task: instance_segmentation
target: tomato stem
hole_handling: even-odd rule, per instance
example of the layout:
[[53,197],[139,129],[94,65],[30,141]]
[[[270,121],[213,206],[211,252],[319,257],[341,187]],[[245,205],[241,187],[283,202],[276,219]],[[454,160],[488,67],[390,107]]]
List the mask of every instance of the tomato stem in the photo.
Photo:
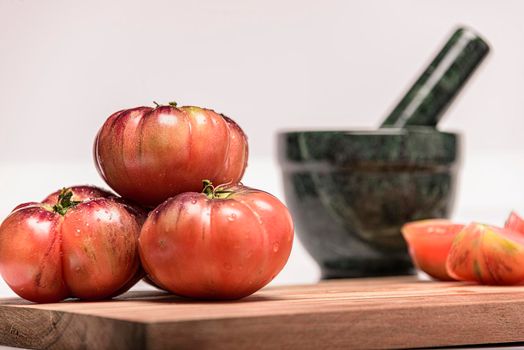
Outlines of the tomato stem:
[[204,180],[202,181],[203,185],[203,188],[202,193],[206,195],[208,198],[213,199],[214,186],[213,186],[211,181],[209,180]]
[[206,195],[207,198],[212,199],[226,199],[230,197],[234,192],[233,191],[224,189],[224,186],[228,185],[227,184],[223,184],[216,186],[213,185],[211,181],[206,179],[202,181],[203,185],[203,188],[202,193]]
[[[177,102],[172,101],[168,103],[168,106],[175,107],[177,107]],[[154,101],[152,102],[154,103],[156,108],[161,107],[166,105],[159,104],[158,102]]]
[[63,188],[60,192],[57,203],[53,207],[53,211],[60,214],[61,215],[65,215],[68,210],[73,207],[82,202],[80,201],[75,201],[71,200],[73,193],[70,189],[66,188]]

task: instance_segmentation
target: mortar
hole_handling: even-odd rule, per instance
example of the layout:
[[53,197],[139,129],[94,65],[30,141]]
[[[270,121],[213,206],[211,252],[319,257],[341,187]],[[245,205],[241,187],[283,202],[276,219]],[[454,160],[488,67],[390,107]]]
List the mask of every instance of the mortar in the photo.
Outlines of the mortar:
[[450,215],[455,196],[460,156],[460,134],[437,131],[436,125],[451,102],[489,51],[488,45],[470,29],[458,28],[441,50],[377,130],[363,131],[294,131],[282,132],[277,135],[277,148],[282,169],[286,201],[292,214],[300,240],[321,268],[323,278],[360,277],[407,274],[415,273],[400,230],[401,226],[408,221],[431,218],[445,218]]
[[281,151],[280,163],[283,170],[286,201],[292,214],[301,242],[320,265],[323,278],[374,276],[412,273],[412,265],[400,232],[400,227],[407,221],[435,217],[446,217],[450,214],[455,193],[459,153],[459,138],[456,134],[436,132],[428,128],[413,129],[395,129],[361,132],[326,131],[281,133],[278,138],[278,147]]

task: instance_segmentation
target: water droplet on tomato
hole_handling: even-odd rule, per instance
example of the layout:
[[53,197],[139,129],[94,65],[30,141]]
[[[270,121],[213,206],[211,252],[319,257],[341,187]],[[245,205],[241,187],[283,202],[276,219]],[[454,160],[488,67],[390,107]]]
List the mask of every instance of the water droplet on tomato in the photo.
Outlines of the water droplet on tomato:
[[80,231],[80,229],[76,229],[75,236],[78,236],[76,237],[80,236],[81,229]]
[[233,221],[235,220],[237,216],[235,216],[237,215],[233,213],[228,216],[228,221],[232,222]]
[[80,267],[76,267],[75,270],[77,272],[81,271],[80,270]]
[[274,242],[273,245],[273,250],[274,252],[278,252],[278,251],[280,247],[278,242]]
[[193,204],[196,204],[198,202],[196,201],[198,200],[195,199],[191,200],[192,205]]

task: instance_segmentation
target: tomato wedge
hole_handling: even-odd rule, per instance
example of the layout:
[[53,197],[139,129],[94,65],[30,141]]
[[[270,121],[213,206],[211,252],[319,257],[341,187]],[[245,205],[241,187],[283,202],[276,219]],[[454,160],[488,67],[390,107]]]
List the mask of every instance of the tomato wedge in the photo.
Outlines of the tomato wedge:
[[514,211],[512,211],[509,216],[505,224],[504,228],[507,229],[524,234],[524,219],[523,219]]
[[500,228],[478,223],[471,223],[459,233],[453,242],[446,264],[448,274],[455,279],[493,285],[510,285],[524,282],[524,236],[518,232],[505,228]]
[[402,233],[408,245],[410,255],[415,265],[421,270],[436,279],[447,281],[454,280],[446,271],[446,260],[453,241],[456,235],[463,229],[464,225],[454,223],[445,219],[429,219],[407,223],[402,228]]

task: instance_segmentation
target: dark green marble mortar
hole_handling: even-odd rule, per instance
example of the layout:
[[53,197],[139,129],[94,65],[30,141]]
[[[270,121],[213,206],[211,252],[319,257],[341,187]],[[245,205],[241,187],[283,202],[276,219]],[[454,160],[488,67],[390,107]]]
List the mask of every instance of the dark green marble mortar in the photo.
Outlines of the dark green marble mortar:
[[414,272],[405,244],[400,234],[400,227],[407,221],[436,217],[448,217],[454,200],[458,165],[459,136],[451,133],[437,132],[429,128],[393,129],[363,132],[351,131],[286,132],[278,135],[279,162],[282,168],[286,201],[294,218],[298,237],[308,251],[320,265],[323,278],[356,277],[407,274]]
[[437,131],[436,126],[443,114],[489,51],[489,45],[469,28],[458,28],[376,131],[305,131],[285,132],[278,134],[278,154],[283,173],[285,196],[297,228],[297,234],[307,250],[320,265],[323,278],[358,277],[410,274],[415,272],[399,228],[406,222],[422,219],[449,217],[454,200],[460,147],[458,134]]

